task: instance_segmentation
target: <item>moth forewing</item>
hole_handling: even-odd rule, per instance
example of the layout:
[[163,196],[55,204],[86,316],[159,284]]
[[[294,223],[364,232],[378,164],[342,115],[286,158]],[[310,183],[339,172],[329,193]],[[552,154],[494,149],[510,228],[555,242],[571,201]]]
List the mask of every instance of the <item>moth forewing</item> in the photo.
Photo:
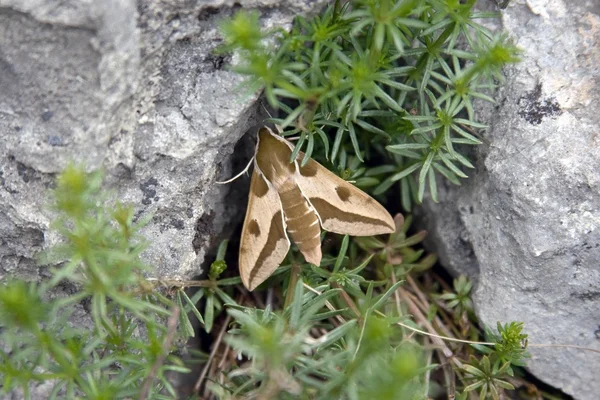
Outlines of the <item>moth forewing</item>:
[[283,213],[278,194],[265,180],[263,174],[255,165],[251,180],[247,211],[243,227],[240,246],[239,261],[240,276],[247,289],[252,290],[270,276],[282,262],[289,250],[290,242],[286,234]]
[[304,195],[315,209],[320,219],[322,228],[327,231],[354,236],[368,236],[395,232],[395,227],[393,219],[386,209],[370,196],[358,188],[347,182],[311,159],[304,167],[300,167],[296,176],[298,184]]

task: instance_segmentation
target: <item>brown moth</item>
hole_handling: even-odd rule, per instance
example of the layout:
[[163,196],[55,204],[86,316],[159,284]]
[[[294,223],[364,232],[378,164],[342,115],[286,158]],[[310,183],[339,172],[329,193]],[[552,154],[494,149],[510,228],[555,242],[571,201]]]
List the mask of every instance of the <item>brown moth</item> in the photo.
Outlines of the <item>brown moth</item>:
[[303,168],[300,163],[304,156],[301,152],[293,163],[289,163],[293,147],[291,143],[264,127],[259,131],[246,215],[242,232],[239,259],[239,265],[242,282],[249,290],[253,290],[273,273],[284,259],[290,248],[289,234],[307,261],[318,266],[322,258],[320,237],[321,229],[340,234],[363,236],[391,233],[395,230],[394,220],[384,207],[367,194],[334,174],[312,159]]

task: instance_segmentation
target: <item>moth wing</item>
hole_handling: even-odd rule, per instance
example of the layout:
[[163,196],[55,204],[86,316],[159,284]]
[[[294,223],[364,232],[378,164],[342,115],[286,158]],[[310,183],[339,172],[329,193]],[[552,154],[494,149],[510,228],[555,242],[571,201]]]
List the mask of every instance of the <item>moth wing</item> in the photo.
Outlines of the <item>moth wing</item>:
[[369,195],[339,177],[312,159],[304,167],[300,167],[300,161],[304,157],[301,153],[298,158],[298,169],[296,175],[297,182],[304,195],[316,210],[324,230],[340,234],[347,234],[353,236],[368,236],[395,232],[395,225],[392,217],[385,208]]
[[251,291],[268,278],[277,268],[281,263],[289,250],[290,242],[286,234],[281,204],[278,193],[268,185],[261,173],[255,165],[251,180],[248,204],[242,232],[239,257],[239,264],[240,274],[243,284]]

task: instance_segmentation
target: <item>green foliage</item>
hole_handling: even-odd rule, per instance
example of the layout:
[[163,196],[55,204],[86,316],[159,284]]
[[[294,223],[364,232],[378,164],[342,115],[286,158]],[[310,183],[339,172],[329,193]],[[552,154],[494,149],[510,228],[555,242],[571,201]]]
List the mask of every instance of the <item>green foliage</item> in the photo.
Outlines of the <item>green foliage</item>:
[[382,279],[390,279],[392,270],[399,276],[403,276],[409,272],[420,272],[425,271],[432,267],[438,259],[434,254],[429,254],[423,257],[424,249],[415,250],[414,246],[418,245],[426,238],[426,231],[420,231],[410,236],[407,235],[411,225],[412,219],[411,215],[405,219],[402,215],[398,214],[394,219],[396,226],[396,231],[388,236],[387,241],[382,240],[381,237],[359,237],[355,238],[355,242],[360,248],[369,253],[377,255],[374,260],[383,274]]
[[377,180],[375,193],[383,193],[399,182],[403,208],[410,210],[414,201],[421,203],[427,187],[433,199],[437,201],[437,175],[441,175],[453,183],[459,184],[459,178],[467,178],[462,168],[474,168],[462,152],[460,146],[481,144],[476,131],[486,127],[476,120],[473,104],[474,100],[494,101],[487,93],[494,88],[503,66],[517,61],[518,51],[503,35],[495,36],[475,20],[495,15],[474,11],[475,0],[355,0],[347,2],[336,1],[321,15],[310,20],[299,17],[290,32],[275,31],[261,32],[257,15],[240,12],[231,20],[223,23],[224,51],[238,50],[242,60],[234,69],[247,77],[250,90],[262,88],[269,103],[284,112],[284,118],[276,121],[283,127],[292,127],[284,135],[300,134],[294,155],[303,148],[307,156],[330,160],[335,163],[344,152],[352,152],[358,160],[377,161],[378,166],[367,169],[365,175]]
[[494,351],[497,355],[497,364],[502,363],[509,363],[509,365],[524,366],[524,359],[530,357],[526,350],[527,344],[527,335],[522,333],[524,323],[520,322],[515,322],[507,323],[503,325],[498,321],[497,326],[498,334],[488,329],[486,333],[488,339],[496,343]]
[[[339,295],[342,289],[327,288],[321,293],[303,292],[303,281],[297,281],[293,303],[281,313],[273,313],[270,309],[242,308],[228,311],[240,328],[232,330],[228,340],[235,350],[249,359],[250,364],[237,373],[234,369],[232,374],[239,378],[237,389],[228,394],[232,397],[242,395],[259,398],[370,399],[410,398],[423,391],[422,372],[424,365],[421,351],[407,345],[400,346],[402,338],[391,319],[376,316],[372,313],[383,305],[384,301],[376,301],[366,309],[364,318],[357,319],[349,310],[335,314],[339,319],[337,326],[331,324],[331,313],[320,312],[326,303]],[[310,332],[315,329],[327,332],[316,339]]]
[[[498,321],[497,328],[499,333],[495,333],[489,329],[486,332],[487,339],[495,343],[494,349],[480,345],[474,345],[484,356],[479,359],[472,356],[469,364],[464,364],[464,369],[467,373],[465,378],[470,384],[464,388],[465,392],[476,390],[480,393],[480,400],[490,397],[495,400],[499,399],[503,389],[513,390],[515,386],[505,380],[510,377],[514,377],[514,371],[512,366],[525,366],[525,359],[531,356],[526,352],[527,342],[527,335],[522,333],[523,323],[513,322],[503,325]],[[465,286],[463,281],[461,287]]]
[[465,388],[465,392],[472,391],[478,389],[480,394],[479,398],[482,400],[490,397],[496,400],[500,399],[500,394],[503,389],[513,390],[514,386],[501,378],[507,375],[513,376],[509,369],[510,363],[506,362],[500,367],[495,363],[492,365],[488,356],[483,356],[480,360],[474,359],[472,365],[465,365],[464,368],[468,374],[466,379],[475,381]]
[[[0,342],[4,343],[0,355],[0,374],[4,393],[18,388],[30,399],[30,387],[33,383],[53,382],[52,398],[84,398],[107,399],[129,398],[138,396],[145,380],[152,380],[146,398],[175,398],[175,390],[165,375],[170,371],[187,371],[176,357],[169,355],[170,347],[163,348],[167,335],[166,318],[172,311],[173,303],[157,292],[139,293],[139,285],[143,283],[140,273],[146,268],[138,258],[145,245],[138,233],[143,222],[133,223],[133,209],[118,202],[112,203],[104,196],[101,187],[102,178],[100,173],[86,173],[81,169],[71,165],[58,177],[54,197],[54,208],[58,215],[54,225],[66,241],[42,258],[44,262],[60,262],[60,266],[52,271],[52,280],[40,285],[18,281],[7,281],[0,286]],[[72,326],[71,320],[77,304],[82,300],[89,304],[91,319],[86,326]],[[74,285],[76,291],[72,294],[54,295],[63,285]]]
[[454,292],[450,292],[442,294],[438,298],[447,302],[447,307],[455,310],[457,316],[461,316],[467,313],[473,313],[473,304],[470,295],[472,287],[472,282],[467,279],[463,274],[453,281]]
[[[52,397],[113,399],[138,397],[164,399],[178,396],[168,379],[168,373],[188,371],[172,353],[175,341],[181,343],[196,333],[189,317],[193,314],[207,332],[211,332],[216,320],[220,325],[227,309],[231,323],[225,341],[242,361],[225,367],[208,385],[213,394],[224,399],[239,396],[257,396],[261,398],[367,399],[420,398],[429,391],[424,372],[437,366],[426,362],[422,339],[406,327],[415,326],[408,313],[397,301],[398,292],[404,290],[405,281],[395,279],[425,272],[436,260],[412,248],[424,239],[422,231],[408,237],[410,221],[396,216],[397,231],[386,238],[343,238],[334,257],[326,256],[320,268],[299,261],[297,249],[291,250],[289,263],[279,269],[270,282],[282,282],[291,301],[278,312],[233,300],[231,290],[241,283],[239,277],[220,278],[227,270],[225,259],[228,241],[221,242],[206,281],[164,281],[163,286],[179,286],[172,301],[161,294],[157,284],[142,278],[141,272],[146,268],[138,259],[144,244],[138,233],[143,221],[135,223],[130,207],[109,201],[101,187],[101,175],[70,167],[57,180],[54,205],[57,215],[55,225],[66,241],[42,257],[45,262],[63,260],[48,283],[41,285],[19,281],[6,282],[0,288],[0,339],[4,345],[0,353],[0,376],[4,393],[19,388],[29,397],[31,384],[53,381]],[[465,391],[478,391],[481,397],[494,396],[511,386],[505,379],[513,375],[512,366],[522,365],[526,335],[522,334],[522,323],[499,325],[494,347],[476,346],[487,355],[479,359],[471,357],[457,386]],[[456,294],[443,296],[452,308],[467,307],[471,285],[464,277],[455,281]],[[89,303],[91,322],[74,328],[70,323],[76,304],[83,300]],[[51,293],[66,284],[75,285],[75,293],[55,298]],[[181,288],[198,285],[199,289],[191,297]],[[204,307],[196,307],[202,299]]]
[[[233,69],[246,76],[249,90],[263,89],[270,106],[283,111],[282,119],[271,119],[285,129],[283,136],[299,134],[292,157],[304,152],[303,165],[311,157],[336,165],[341,177],[378,195],[388,194],[393,186],[399,187],[402,207],[410,212],[414,203],[421,203],[428,188],[432,200],[437,201],[437,184],[439,174],[455,184],[468,175],[462,170],[474,167],[465,155],[465,146],[481,144],[478,131],[486,127],[476,119],[474,108],[475,101],[495,102],[490,96],[505,64],[516,63],[519,51],[502,35],[496,36],[475,21],[495,15],[474,11],[475,0],[352,0],[347,2],[336,1],[319,16],[308,19],[299,16],[289,32],[279,30],[261,31],[258,16],[240,12],[231,20],[223,23],[224,51],[237,51],[242,61]],[[377,315],[394,317],[406,322],[406,310],[400,306],[398,295],[403,283],[397,280],[428,270],[436,261],[436,257],[414,249],[425,237],[425,231],[408,236],[410,217],[405,221],[400,215],[396,220],[397,232],[386,238],[342,238],[337,256],[325,257],[319,267],[304,264],[294,248],[284,269],[292,275],[273,278],[288,287],[287,300],[302,281],[321,295],[341,289],[340,295],[327,300],[330,305],[329,318],[342,317],[364,333],[373,327],[373,306],[385,306]],[[237,332],[247,339],[236,343],[238,349],[253,361],[248,385],[237,386],[251,394],[271,398],[272,391],[317,398],[409,398],[407,394],[360,392],[370,385],[353,381],[352,372],[346,374],[343,386],[354,392],[328,392],[296,378],[293,374],[310,364],[305,359],[297,366],[302,340],[295,335],[306,337],[308,331],[299,331],[283,316],[275,318],[268,308],[264,313],[248,310],[246,315],[237,311],[231,315],[248,329]],[[502,379],[525,356],[514,348],[515,329],[513,325],[499,328],[500,335],[492,338],[497,344],[495,348],[478,346],[487,356],[467,365],[471,375],[460,379],[463,393],[477,389],[482,398],[508,387]],[[475,340],[479,337],[470,294],[472,285],[464,276],[454,281],[454,291],[430,296],[443,308],[431,303],[427,314],[431,318],[448,310],[461,333]],[[351,365],[331,364],[335,368],[327,372],[311,370],[316,376],[325,376],[326,383],[334,379],[336,370],[352,370]],[[394,340],[387,338],[377,348],[392,349],[391,356],[405,347],[394,347]],[[386,376],[386,368],[374,368],[373,383]],[[333,347],[340,353],[353,344],[349,338]],[[265,332],[265,313],[277,322]],[[362,360],[362,372],[371,370],[367,360]],[[297,294],[291,306],[301,310]],[[311,348],[312,360],[320,364],[318,355]],[[397,307],[389,307],[392,293]],[[466,348],[464,356],[468,359],[472,349]],[[277,360],[269,359],[269,354],[279,354]],[[265,348],[272,340],[278,346]],[[286,382],[280,388],[273,381]]]

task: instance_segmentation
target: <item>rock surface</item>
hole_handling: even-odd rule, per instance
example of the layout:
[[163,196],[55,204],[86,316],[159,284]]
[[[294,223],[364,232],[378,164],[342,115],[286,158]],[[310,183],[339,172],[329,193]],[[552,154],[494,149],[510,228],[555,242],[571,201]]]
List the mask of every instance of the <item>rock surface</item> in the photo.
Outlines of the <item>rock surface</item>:
[[[263,26],[288,26],[296,15],[315,11],[325,0],[204,0],[190,1],[168,0],[0,0],[0,279],[12,276],[33,280],[47,279],[47,270],[36,265],[35,254],[57,241],[48,228],[52,215],[47,209],[49,191],[58,173],[70,162],[82,163],[89,169],[104,168],[107,186],[120,200],[135,204],[137,216],[154,215],[143,232],[151,244],[143,256],[158,277],[191,279],[201,274],[206,256],[227,232],[227,224],[236,224],[243,218],[246,196],[244,185],[215,185],[216,180],[225,179],[244,166],[254,149],[251,134],[235,150],[240,165],[231,165],[235,144],[262,119],[257,93],[247,93],[239,88],[242,78],[226,69],[231,59],[211,53],[221,42],[217,23],[240,8],[259,9]],[[32,388],[32,398],[47,398],[47,386]],[[72,323],[82,325],[86,318],[83,312]]]
[[[264,26],[287,26],[298,13],[307,13],[322,4],[323,0],[287,1],[134,1],[0,0],[0,198],[0,276],[13,273],[35,279],[40,272],[33,259],[34,254],[54,242],[47,225],[52,217],[46,209],[48,194],[56,175],[71,161],[84,164],[90,169],[104,168],[109,186],[121,200],[135,204],[139,216],[151,213],[155,216],[143,233],[152,240],[145,255],[147,262],[156,267],[158,276],[190,278],[198,274],[205,255],[223,231],[225,221],[239,221],[245,196],[229,196],[232,185],[214,185],[215,180],[231,174],[230,158],[236,142],[260,120],[257,94],[238,89],[243,78],[226,69],[232,58],[211,53],[221,42],[217,23],[240,8],[259,9]],[[248,159],[253,150],[251,138],[239,149]]]
[[[427,200],[424,209],[424,228],[430,231],[429,244],[440,256],[442,263],[456,274],[467,274],[477,281],[475,297],[477,312],[482,322],[495,328],[496,322],[523,321],[531,344],[569,344],[600,349],[600,128],[600,68],[600,9],[597,1],[513,0],[502,15],[502,24],[523,50],[522,62],[506,70],[507,82],[496,96],[498,103],[495,109],[481,109],[480,119],[491,125],[484,137],[490,142],[477,149],[475,169],[461,187],[444,186],[439,205]],[[530,371],[546,382],[581,400],[596,400],[600,391],[599,354],[575,349],[530,347],[532,358],[528,363]]]

